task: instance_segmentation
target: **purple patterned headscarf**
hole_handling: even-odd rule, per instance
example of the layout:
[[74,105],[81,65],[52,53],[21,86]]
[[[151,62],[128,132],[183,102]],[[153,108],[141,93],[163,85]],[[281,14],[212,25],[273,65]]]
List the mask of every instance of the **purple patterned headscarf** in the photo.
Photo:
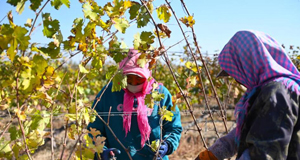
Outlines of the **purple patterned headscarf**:
[[267,82],[274,81],[282,82],[286,87],[294,91],[299,95],[300,93],[300,73],[292,62],[279,43],[265,33],[254,31],[240,31],[235,34],[225,46],[221,52],[218,58],[221,68],[236,80],[246,86],[247,90],[246,92],[235,106],[235,114],[237,127],[236,128],[236,143],[239,145],[240,134],[245,115],[247,114],[248,101],[257,87],[261,86]]

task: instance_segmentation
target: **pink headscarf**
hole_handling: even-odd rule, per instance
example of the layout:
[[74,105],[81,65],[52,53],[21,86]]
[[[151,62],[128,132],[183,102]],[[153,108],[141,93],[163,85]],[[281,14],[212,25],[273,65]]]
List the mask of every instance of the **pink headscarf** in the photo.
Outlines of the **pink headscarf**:
[[135,96],[137,99],[138,104],[137,111],[137,119],[139,130],[141,134],[141,147],[143,147],[147,139],[148,140],[149,139],[151,131],[150,125],[149,125],[147,116],[148,108],[145,104],[144,100],[146,95],[150,93],[152,89],[152,85],[155,81],[152,77],[150,81],[148,81],[151,76],[151,72],[148,67],[150,67],[149,66],[148,62],[143,68],[138,65],[137,62],[138,59],[141,54],[136,50],[130,49],[130,50],[127,57],[121,61],[119,67],[123,69],[123,74],[125,75],[129,73],[134,73],[140,75],[145,78],[147,79],[144,84],[142,92],[134,93],[132,93],[127,89],[125,87],[124,91],[125,91],[123,103],[123,110],[124,114],[123,119],[123,127],[125,131],[127,137],[127,133],[130,131],[131,123],[131,117],[133,109],[134,99]]

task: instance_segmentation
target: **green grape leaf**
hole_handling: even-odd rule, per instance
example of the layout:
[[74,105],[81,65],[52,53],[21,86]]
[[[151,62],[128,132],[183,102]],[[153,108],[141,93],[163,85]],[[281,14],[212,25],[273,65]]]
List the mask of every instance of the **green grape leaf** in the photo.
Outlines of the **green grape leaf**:
[[59,10],[62,5],[63,4],[69,8],[70,8],[70,1],[68,0],[52,0],[51,2],[51,6],[52,6],[57,10]]
[[120,31],[120,32],[124,34],[127,28],[130,26],[128,22],[125,18],[114,18],[113,20],[115,24],[116,25],[114,25],[116,29]]
[[[30,8],[34,11],[35,11],[40,7],[41,3],[43,0],[30,0],[31,2]],[[52,4],[52,1],[51,2]]]
[[34,64],[34,68],[37,74],[38,75],[42,75],[45,71],[45,69],[48,65],[47,59],[46,61],[43,57],[44,56],[38,55],[37,54],[33,56],[33,60],[32,60]]
[[157,7],[157,14],[159,19],[164,21],[166,23],[168,22],[172,14],[171,15],[171,11],[168,6],[164,4],[165,5],[161,5],[158,9]]
[[10,43],[10,46],[7,51],[7,55],[11,61],[13,61],[15,56],[17,53],[16,49],[17,47],[17,41],[14,37]]
[[142,8],[141,6],[141,10],[138,16],[137,17],[137,27],[139,28],[143,27],[147,25],[151,18],[148,12],[147,13],[147,9],[143,6]]
[[113,81],[112,86],[112,92],[119,91],[124,88],[126,88],[127,84],[127,76],[124,76],[122,72],[123,71],[118,71],[118,72],[115,76],[112,81]]
[[97,21],[98,17],[97,13],[92,10],[92,5],[91,7],[90,3],[84,3],[82,6],[84,14],[85,17],[91,19],[93,21]]
[[93,34],[94,32],[95,34],[95,29],[96,23],[93,22],[89,22],[84,29],[84,34],[85,36],[89,36]]
[[3,140],[5,139],[1,139],[0,142],[0,153],[1,157],[4,156],[9,156],[12,150],[10,146],[10,142],[8,141]]
[[53,42],[56,47],[59,47],[60,45],[63,41],[63,36],[60,30],[58,30],[56,35],[55,33],[53,36],[53,38],[54,42]]
[[41,132],[42,132],[44,131],[33,130],[33,131],[29,133],[30,134],[26,136],[29,138],[26,139],[26,143],[27,143],[29,147],[34,148],[38,148],[36,147],[40,146],[44,144],[44,141],[43,136]]
[[118,69],[118,67],[116,66],[109,66],[107,70],[106,77],[106,79],[110,79]]
[[59,21],[57,20],[52,20],[51,15],[50,17],[50,13],[43,13],[42,15],[44,28],[43,30],[43,34],[48,38],[52,38],[52,37],[55,33],[59,31],[59,26],[60,28]]
[[103,63],[101,58],[99,57],[93,57],[91,65],[93,65],[91,66],[97,69],[99,69],[103,67]]
[[136,2],[132,2],[132,5],[129,10],[130,18],[130,20],[132,20],[136,18],[139,12],[140,7],[141,5],[140,4]]
[[153,32],[149,32],[143,31],[140,36],[141,41],[140,48],[143,49],[149,49],[152,43],[154,43],[155,36],[151,33]]
[[152,93],[152,97],[155,101],[159,101],[164,98],[164,94],[161,94],[157,91],[153,91]]
[[23,0],[7,0],[7,4],[8,3],[14,6],[15,6],[20,2]]
[[40,115],[35,115],[31,117],[32,121],[31,126],[30,124],[30,129],[33,130],[37,130],[37,129],[41,131],[43,131],[45,129],[46,125],[44,121],[42,116]]
[[22,50],[26,50],[28,48],[30,37],[28,36],[24,36],[27,34],[28,30],[26,28],[18,26],[17,25],[14,29],[14,31],[13,35],[16,39],[19,44],[19,49]]
[[53,43],[55,42],[50,42],[48,45],[48,47],[43,47],[39,48],[39,50],[48,55],[53,59],[60,58],[61,54],[60,56],[60,47],[58,47]]
[[10,136],[10,140],[13,141],[19,138],[20,136],[19,130],[17,130],[16,126],[11,126],[9,129]]
[[145,98],[145,103],[147,106],[147,107],[152,109],[154,106],[154,101],[151,94],[147,94]]
[[19,152],[23,149],[16,143],[12,146],[12,150],[13,152],[15,157],[18,157],[19,156]]

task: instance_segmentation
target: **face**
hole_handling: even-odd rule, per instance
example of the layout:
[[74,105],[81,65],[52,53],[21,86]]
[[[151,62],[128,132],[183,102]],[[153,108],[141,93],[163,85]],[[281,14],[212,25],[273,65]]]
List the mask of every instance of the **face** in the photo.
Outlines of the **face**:
[[146,80],[146,78],[143,78],[136,75],[130,74],[128,74],[127,77],[127,83],[131,85],[139,85],[145,82]]

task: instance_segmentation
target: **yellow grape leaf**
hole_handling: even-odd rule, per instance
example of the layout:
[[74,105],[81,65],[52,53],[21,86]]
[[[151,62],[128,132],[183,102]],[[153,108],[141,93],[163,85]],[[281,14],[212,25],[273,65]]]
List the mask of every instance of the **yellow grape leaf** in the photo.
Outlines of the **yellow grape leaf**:
[[137,64],[142,68],[144,68],[147,62],[146,55],[145,53],[142,53],[139,57],[137,61]]
[[126,30],[130,25],[128,21],[126,20],[128,19],[122,18],[114,18],[113,20],[115,24],[116,25],[114,25],[116,29],[120,31],[120,32],[124,34]]
[[102,133],[94,128],[90,128],[90,131],[87,132],[90,133],[93,137],[97,137],[96,136],[101,134]]
[[94,159],[94,153],[92,149],[81,147],[78,146],[76,151],[75,152],[75,156],[76,160],[81,160],[81,157],[83,160],[87,160]]
[[165,5],[161,5],[157,10],[157,14],[159,19],[164,21],[166,23],[168,22],[172,14],[171,15],[171,11],[168,6],[164,4]]
[[89,73],[89,72],[85,67],[80,64],[79,65],[79,71],[82,73]]
[[154,153],[155,152],[157,151],[160,144],[160,140],[158,139],[159,140],[155,140],[151,142],[151,149]]
[[[197,68],[195,63],[193,62],[187,61],[185,64],[186,67],[196,73],[197,73]],[[201,67],[199,67],[199,70],[201,70]]]
[[94,147],[92,138],[87,134],[86,133],[83,137],[85,141],[87,147],[89,148]]
[[180,18],[179,20],[188,27],[192,27],[195,23],[195,19],[194,21],[193,16],[189,16],[187,17],[185,16],[184,18]]
[[173,113],[170,111],[166,110],[166,112],[163,117],[164,120],[168,121],[172,121]]
[[71,121],[72,122],[76,120],[76,114],[65,114],[65,120]]
[[192,77],[191,76],[189,80],[191,85],[194,86],[196,85],[197,81],[195,76]]
[[14,110],[19,119],[22,121],[26,120],[26,116],[25,112],[18,109],[16,109]]
[[30,28],[32,25],[32,23],[33,19],[30,19],[28,18],[25,25],[26,26]]
[[47,76],[51,76],[54,72],[54,67],[50,66],[48,66],[46,70],[45,76],[46,75]]
[[126,8],[126,9],[132,6],[132,5],[131,1],[125,0],[124,3],[124,8]]
[[173,113],[170,111],[166,109],[166,106],[162,106],[164,107],[160,108],[159,114],[162,116],[163,120],[170,121],[172,121]]

